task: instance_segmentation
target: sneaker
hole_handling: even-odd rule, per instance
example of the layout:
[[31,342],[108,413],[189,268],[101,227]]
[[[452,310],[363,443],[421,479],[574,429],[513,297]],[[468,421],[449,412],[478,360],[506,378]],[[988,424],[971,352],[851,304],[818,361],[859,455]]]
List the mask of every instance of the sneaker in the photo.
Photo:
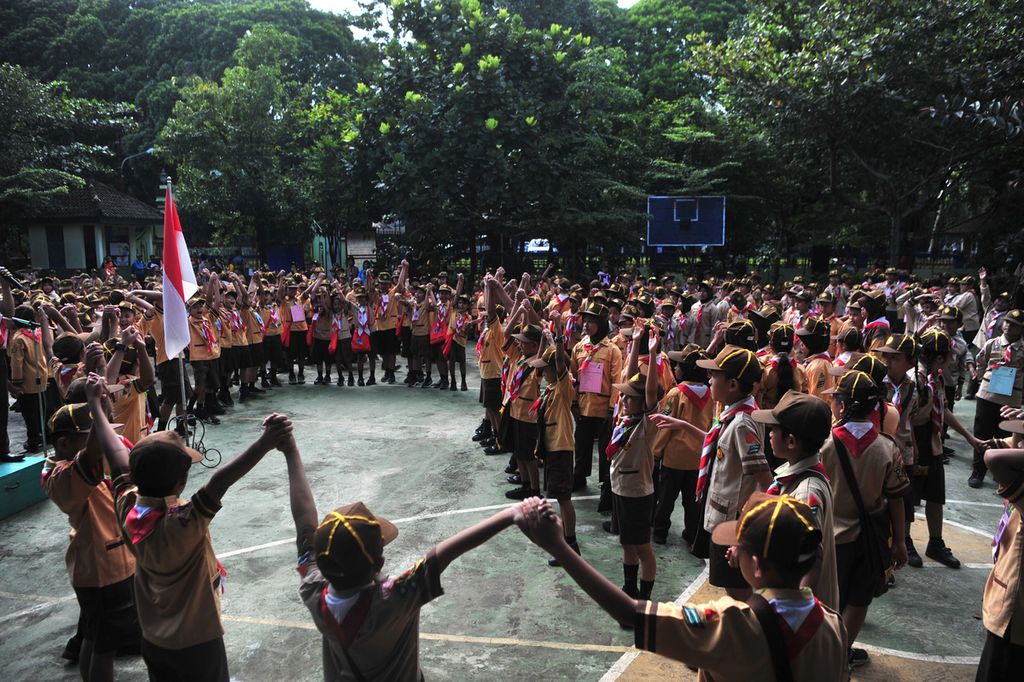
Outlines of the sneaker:
[[854,669],[866,665],[869,661],[869,657],[866,650],[859,648],[850,648],[848,651],[848,663],[851,669]]
[[234,406],[234,402],[231,396],[227,391],[222,391],[224,392],[219,393],[217,397],[219,402],[225,406],[230,407]]
[[975,399],[975,395],[971,393],[969,393],[962,398],[965,400],[970,401],[974,401]]
[[263,389],[270,389],[273,385],[269,382],[265,378],[260,380],[260,387]]
[[[260,394],[265,394],[267,391],[263,388],[252,385],[248,387],[248,393],[251,395],[255,394],[259,395]],[[326,383],[329,383],[329,376]]]
[[931,559],[951,568],[957,569],[961,567],[961,563],[953,554],[940,537],[934,539],[930,539],[926,548],[926,556]]
[[396,383],[396,378],[393,372],[389,372],[384,381],[388,384],[392,384]]
[[507,482],[514,485],[521,485],[523,482],[521,477],[519,473],[514,473],[506,478]]
[[530,497],[539,496],[539,491],[530,489],[524,486],[512,490],[506,491],[505,496],[506,498],[516,500],[524,500]]
[[943,455],[945,456],[949,456],[955,454],[955,451],[951,448],[947,446],[943,445]]
[[372,375],[367,382],[366,385],[368,386],[372,386],[376,385],[376,381],[374,377]]
[[365,386],[364,380],[361,376],[358,380],[358,386],[362,387]]
[[972,473],[967,482],[968,486],[975,489],[981,488],[983,483],[984,478],[984,474],[980,474],[976,472]]
[[908,556],[907,564],[912,567],[917,568],[923,567],[923,562],[911,539],[907,537],[906,541],[907,551],[907,558]]
[[207,411],[211,414],[217,416],[226,414],[226,410],[220,405],[215,400],[212,404],[207,406]]

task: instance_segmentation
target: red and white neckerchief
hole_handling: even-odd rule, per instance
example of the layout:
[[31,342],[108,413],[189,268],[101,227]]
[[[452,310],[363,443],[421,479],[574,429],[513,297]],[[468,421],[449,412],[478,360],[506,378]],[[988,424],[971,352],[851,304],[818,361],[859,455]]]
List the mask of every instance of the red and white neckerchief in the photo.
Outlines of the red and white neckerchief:
[[[210,326],[205,318],[201,320],[198,326],[201,335],[209,352],[213,354],[215,342],[212,328]],[[195,325],[194,321],[192,324]]]
[[941,371],[934,373],[929,373],[927,380],[927,385],[932,395],[932,404],[930,414],[931,425],[933,433],[941,433],[944,419],[944,407],[945,394],[941,377]]
[[132,545],[137,544],[153,532],[159,522],[168,512],[176,509],[177,505],[166,507],[150,507],[137,503],[129,512],[125,520],[125,527],[128,532]]
[[382,294],[378,297],[377,312],[377,317],[380,319],[386,318],[389,310],[390,298],[388,294]]
[[503,356],[502,362],[501,377],[501,382],[502,386],[507,386],[508,378],[511,366],[509,358],[507,356]]
[[903,389],[907,382],[907,376],[898,384],[894,384],[888,375],[884,378],[884,383],[892,387],[893,391],[890,402],[897,408],[897,412],[901,414],[903,409],[902,398]]
[[623,416],[613,430],[610,440],[606,447],[605,454],[610,461],[627,445],[632,434],[643,420],[646,416],[642,415],[629,415]]
[[749,303],[741,309],[734,306],[730,307],[731,312],[736,318],[741,319],[746,319],[750,311],[751,307]]
[[992,311],[995,312],[986,327],[986,339],[989,339],[993,338],[993,334],[997,326],[1005,314],[1004,312]]
[[824,352],[820,353],[817,353],[807,357],[804,361],[805,366],[809,365],[813,360],[818,359],[823,359],[831,363],[831,357],[828,352]]
[[526,373],[529,367],[527,358],[523,357],[517,361],[514,373],[512,374],[509,385],[509,400],[513,401],[517,399]]
[[[777,369],[779,365],[783,362],[783,355],[776,355],[770,359],[770,365],[772,369]],[[795,371],[798,363],[795,357],[785,356],[786,360]]]
[[[276,306],[269,306],[268,311],[267,326],[272,324],[276,327],[279,327],[281,324],[280,316]],[[264,329],[265,331],[267,327],[265,325]]]
[[841,441],[853,458],[859,458],[864,451],[879,437],[879,429],[871,421],[859,421],[857,422],[848,422],[836,427],[832,431],[834,437]]
[[454,336],[465,336],[464,329],[471,319],[467,313],[459,313],[454,322]]
[[477,341],[475,346],[475,350],[477,358],[480,359],[482,355],[483,350],[485,341],[485,335],[489,333],[490,326],[485,322],[482,331],[479,333]]
[[743,400],[726,407],[712,425],[705,438],[703,443],[699,466],[698,478],[696,486],[696,500],[702,500],[708,484],[708,477],[710,465],[718,446],[718,441],[722,431],[737,414],[745,413],[749,414],[757,409],[756,401],[752,395]]
[[[805,471],[812,470],[822,475],[828,481],[828,476],[827,471],[820,461],[814,465],[793,473],[782,476],[776,476],[765,492],[769,495],[780,495],[784,487],[794,480]],[[809,506],[816,507],[819,504],[812,504],[808,501]]]
[[696,326],[699,330],[701,323],[702,317],[703,315],[704,303],[700,303],[697,308],[696,315]]
[[863,328],[864,333],[877,329],[883,328],[888,331],[890,328],[890,323],[885,317],[881,317],[873,321],[866,323]]
[[21,333],[27,337],[37,342],[41,342],[41,329],[37,329],[33,331],[28,329],[20,329]]
[[582,348],[584,355],[579,364],[579,372],[582,373],[589,365],[598,351],[601,347],[601,344],[594,344],[587,342],[582,343]]
[[244,328],[244,324],[240,313],[236,310],[231,310],[228,312],[230,328],[234,331],[242,331]]
[[560,293],[562,294],[557,294],[555,298],[557,299],[559,306],[563,305],[569,298],[569,294]]
[[414,303],[412,305],[412,315],[411,319],[414,323],[418,321],[420,317],[421,311],[421,306]]
[[258,325],[263,332],[267,331],[266,330],[266,324],[262,316],[256,308],[252,308],[252,313]]
[[356,335],[361,337],[363,335],[369,335],[370,331],[369,326],[369,318],[366,306],[362,305],[357,307],[356,324]]
[[710,399],[710,391],[709,386],[702,384],[681,383],[677,387],[687,398],[691,402],[702,412]]
[[845,366],[849,361],[853,353],[849,351],[844,351],[838,355],[834,362],[835,366],[841,367]]
[[567,316],[564,325],[564,336],[568,345],[569,340],[573,334],[579,327],[581,317],[579,313],[572,313]]
[[1005,533],[1010,521],[1014,508],[1009,502],[1004,500],[1004,510],[997,528],[992,540],[992,560],[994,564],[999,556],[999,546],[1001,539]]
[[529,410],[530,415],[537,415],[545,409],[552,393],[555,387],[555,384],[548,384],[542,389],[539,397],[532,404]]

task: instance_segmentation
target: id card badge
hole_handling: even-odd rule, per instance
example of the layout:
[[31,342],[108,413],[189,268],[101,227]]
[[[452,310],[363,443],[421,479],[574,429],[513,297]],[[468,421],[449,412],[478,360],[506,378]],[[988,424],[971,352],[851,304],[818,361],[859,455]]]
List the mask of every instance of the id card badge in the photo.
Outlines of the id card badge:
[[304,309],[302,305],[292,305],[290,311],[293,322],[305,322],[305,313]]
[[994,368],[991,373],[989,381],[988,389],[991,393],[1004,396],[1012,396],[1014,391],[1014,387],[1017,370],[1016,368],[1001,365]]
[[601,393],[604,370],[604,362],[590,362],[581,374],[579,384],[579,389],[581,393]]

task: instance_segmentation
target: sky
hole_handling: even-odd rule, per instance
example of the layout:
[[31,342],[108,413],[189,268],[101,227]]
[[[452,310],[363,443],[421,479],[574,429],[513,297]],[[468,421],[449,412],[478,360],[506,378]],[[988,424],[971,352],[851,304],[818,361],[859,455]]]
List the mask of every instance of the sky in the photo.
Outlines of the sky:
[[[358,12],[358,7],[357,0],[309,0],[310,5],[314,8],[326,11],[337,12]],[[618,5],[625,8],[634,5],[638,0],[618,0]]]

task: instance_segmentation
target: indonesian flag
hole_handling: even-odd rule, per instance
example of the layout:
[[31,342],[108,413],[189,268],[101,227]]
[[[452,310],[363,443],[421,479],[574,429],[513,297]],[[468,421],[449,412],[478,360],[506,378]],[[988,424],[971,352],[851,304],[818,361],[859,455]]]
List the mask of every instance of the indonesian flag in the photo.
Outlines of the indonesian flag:
[[167,184],[164,215],[163,256],[163,297],[165,349],[167,357],[174,358],[191,342],[186,303],[198,290],[196,279],[187,249],[172,193],[171,182],[168,178]]

